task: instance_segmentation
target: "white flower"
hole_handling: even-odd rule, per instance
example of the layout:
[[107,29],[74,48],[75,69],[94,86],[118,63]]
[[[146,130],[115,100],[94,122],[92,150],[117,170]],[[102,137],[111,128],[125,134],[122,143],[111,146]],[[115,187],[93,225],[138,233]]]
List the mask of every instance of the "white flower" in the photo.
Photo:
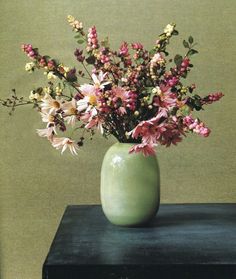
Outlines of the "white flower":
[[33,90],[30,92],[29,99],[33,101],[34,100],[41,101],[42,97],[43,96],[38,93],[34,93],[36,92]]
[[78,101],[77,102],[77,108],[78,112],[81,112],[85,110],[89,107],[98,105],[97,104],[97,102],[96,89],[94,85],[86,84],[82,85],[79,88],[82,94],[82,95],[86,96]]
[[70,71],[70,68],[65,66],[63,66],[64,71],[67,73]]
[[86,96],[84,98],[78,101],[77,102],[77,108],[78,112],[81,112],[87,109],[89,105],[89,98],[90,97]]
[[69,138],[64,137],[58,138],[53,137],[52,146],[56,148],[57,150],[62,148],[61,155],[68,147],[73,156],[74,155],[78,155],[77,154],[78,147],[74,140],[72,140]]
[[96,91],[96,87],[95,89],[94,85],[88,84],[84,84],[80,86],[79,89],[84,96],[87,96],[94,95]]
[[45,113],[40,112],[42,119],[43,122],[46,123],[47,123],[47,127],[51,126],[50,125],[50,124],[54,124],[55,116],[51,114]]
[[45,94],[49,94],[52,93],[52,89],[49,87],[45,87],[44,86],[43,91]]
[[63,95],[62,94],[63,91],[62,88],[59,87],[61,86],[56,86],[55,91],[57,96]]
[[67,19],[69,23],[73,23],[75,20],[75,19],[72,15],[68,15],[67,18]]
[[166,36],[170,37],[168,36],[172,36],[171,35],[174,30],[174,24],[169,24],[165,27],[164,32],[166,35]]
[[47,73],[47,77],[49,80],[53,80],[57,79],[57,77],[54,73],[50,71],[50,72]]
[[107,74],[103,74],[103,72],[101,71],[98,76],[94,74],[93,73],[91,77],[92,77],[94,84],[95,85],[88,84],[84,84],[79,87],[80,92],[81,92],[84,97],[84,98],[77,101],[77,108],[78,112],[82,112],[82,111],[86,110],[86,112],[90,111],[92,108],[97,106],[98,99],[96,93],[98,93],[100,89],[104,89],[105,85],[112,83],[110,81],[104,82],[103,81]]
[[69,102],[66,102],[62,104],[62,110],[64,111],[65,115],[64,119],[66,120],[68,124],[74,126],[77,119],[77,115],[76,117],[78,111],[76,105],[76,101],[77,100],[73,99]]
[[95,88],[104,89],[105,85],[107,85],[111,83],[110,81],[104,82],[103,83],[105,76],[106,78],[107,73],[104,74],[102,71],[100,71],[98,76],[94,74],[91,75],[93,76],[91,76],[93,80]]
[[32,73],[35,67],[35,63],[33,62],[28,62],[30,63],[26,63],[25,68],[26,71],[30,73]]
[[53,98],[48,94],[46,94],[42,100],[42,102],[40,106],[43,113],[53,114],[57,112],[61,107],[61,103],[60,101]]
[[162,93],[162,92],[159,86],[155,86],[157,87],[153,88],[152,92],[157,95],[161,95]]
[[48,140],[52,141],[53,139],[53,135],[56,134],[57,134],[55,127],[56,126],[50,126],[50,127],[43,129],[38,129],[36,130],[39,136],[42,137],[47,137]]
[[165,63],[165,60],[161,54],[161,52],[160,54],[159,52],[155,54],[152,58],[150,62],[151,65],[149,66],[153,67],[157,64],[160,64],[161,65]]

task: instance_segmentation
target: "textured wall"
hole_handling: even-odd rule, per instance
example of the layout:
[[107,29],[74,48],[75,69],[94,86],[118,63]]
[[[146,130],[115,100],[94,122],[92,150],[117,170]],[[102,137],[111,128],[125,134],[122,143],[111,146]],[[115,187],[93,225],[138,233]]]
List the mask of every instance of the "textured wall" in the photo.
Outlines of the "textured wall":
[[[61,1],[12,0],[0,2],[0,72],[1,96],[7,96],[11,88],[17,88],[19,93],[28,96],[30,90],[44,80],[39,73],[30,76],[23,70],[27,59],[20,50],[21,43],[30,42],[44,53],[60,58],[72,66],[76,64],[72,53],[76,46],[72,33],[66,22],[66,15],[72,14],[83,20],[86,26],[96,24],[101,38],[109,34],[113,46],[118,47],[121,40],[142,42],[150,48],[156,37],[165,25],[170,22],[176,22],[181,35],[173,40],[171,50],[181,52],[181,41],[191,33],[198,42],[199,56],[192,58],[195,66],[189,78],[197,84],[199,93],[205,94],[210,91],[221,90],[226,94],[222,102],[208,107],[206,112],[200,116],[212,129],[211,137],[205,139],[192,135],[176,148],[166,149],[161,147],[158,154],[161,169],[162,191],[161,202],[236,202],[235,152],[235,86],[236,66],[235,61],[236,53],[235,18],[236,0],[221,1],[213,0],[147,0],[143,1],[107,0],[73,0]],[[29,107],[18,109],[14,117],[9,117],[5,110],[0,109],[0,159],[1,253],[1,274],[3,279],[39,279],[41,275],[41,267],[66,204],[99,203],[99,175],[101,163],[106,150],[115,140],[106,141],[99,136],[92,142],[88,141],[76,159],[68,154],[62,156],[50,146],[48,142],[38,137],[34,130],[42,127],[40,116]],[[177,47],[172,46],[176,43]]]

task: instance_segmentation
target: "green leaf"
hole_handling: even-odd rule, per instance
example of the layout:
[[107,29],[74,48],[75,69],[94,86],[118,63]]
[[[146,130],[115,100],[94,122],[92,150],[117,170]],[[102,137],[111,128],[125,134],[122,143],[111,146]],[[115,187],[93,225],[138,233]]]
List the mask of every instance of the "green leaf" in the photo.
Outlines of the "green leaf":
[[141,64],[145,61],[144,60],[143,58],[139,58],[136,60],[137,64]]
[[172,35],[178,35],[180,33],[176,30],[175,29],[172,33]]
[[151,93],[149,96],[148,103],[149,105],[153,103],[153,99],[155,95],[156,97],[156,93],[152,92]]
[[191,45],[194,41],[194,40],[192,36],[189,36],[188,40]]
[[145,87],[145,92],[148,92],[146,93],[151,94],[154,87],[153,86],[151,87]]
[[59,65],[60,63],[61,62],[57,59],[53,59],[56,64]]
[[185,48],[190,48],[190,47],[189,43],[185,40],[183,40],[183,44]]
[[190,114],[191,110],[191,108],[187,105],[185,105],[181,107],[180,110],[182,115],[187,116]]
[[181,65],[183,58],[181,55],[178,54],[174,57],[174,61],[177,67]]
[[198,53],[198,51],[194,49],[190,49],[188,53],[189,56],[191,56]]
[[155,50],[157,49],[153,49],[149,51],[149,55],[152,56],[154,56],[157,51]]
[[78,40],[77,41],[78,44],[83,44],[84,43],[84,39],[80,39]]
[[201,100],[201,97],[197,94],[195,94],[194,97],[196,100]]
[[75,36],[73,37],[76,39],[77,39],[81,38],[81,34],[79,33]]

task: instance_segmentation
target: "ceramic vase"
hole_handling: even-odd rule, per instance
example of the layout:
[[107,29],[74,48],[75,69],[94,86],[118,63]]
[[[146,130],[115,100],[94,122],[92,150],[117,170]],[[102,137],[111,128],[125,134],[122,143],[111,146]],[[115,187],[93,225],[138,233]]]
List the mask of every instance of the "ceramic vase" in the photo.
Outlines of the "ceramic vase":
[[145,156],[141,153],[129,154],[129,151],[133,144],[125,143],[117,143],[112,145],[106,153],[102,164],[101,175],[101,198],[102,208],[105,215],[110,222],[116,225],[125,226],[137,226],[144,225],[151,221],[156,216],[160,202],[160,173],[158,163],[156,156]]

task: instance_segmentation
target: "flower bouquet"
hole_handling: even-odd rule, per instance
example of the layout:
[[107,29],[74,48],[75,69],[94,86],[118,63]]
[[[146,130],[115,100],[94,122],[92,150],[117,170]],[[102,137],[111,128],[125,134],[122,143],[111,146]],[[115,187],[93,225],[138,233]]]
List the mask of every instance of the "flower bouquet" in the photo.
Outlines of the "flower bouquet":
[[[126,42],[122,43],[119,49],[115,51],[110,48],[108,38],[99,41],[95,25],[89,29],[87,34],[84,30],[83,24],[72,16],[68,16],[68,21],[74,32],[77,43],[83,45],[84,49],[77,48],[74,53],[80,69],[71,68],[48,56],[40,54],[38,49],[29,44],[23,44],[22,49],[32,61],[25,65],[25,71],[31,73],[37,69],[42,69],[48,80],[48,84],[34,89],[30,92],[29,101],[17,96],[14,89],[12,96],[6,100],[0,100],[1,104],[14,110],[17,105],[32,104],[39,112],[46,127],[36,131],[40,136],[47,138],[56,149],[61,149],[62,154],[68,147],[72,154],[77,154],[77,150],[82,146],[85,138],[84,133],[89,132],[92,136],[97,128],[105,138],[112,135],[121,143],[134,143],[129,152],[141,152],[145,155],[153,155],[158,144],[168,146],[172,144],[176,145],[188,132],[194,132],[206,138],[211,132],[199,118],[193,118],[193,111],[202,110],[204,106],[220,99],[224,95],[219,92],[202,97],[193,93],[195,89],[195,84],[185,86],[182,81],[186,77],[193,66],[190,60],[191,56],[197,53],[192,35],[182,42],[187,52],[182,56],[177,54],[173,59],[167,59],[168,54],[167,47],[172,36],[179,35],[174,24],[168,24],[158,38],[150,51],[146,50],[142,44],[138,42],[130,45]],[[82,78],[87,83],[81,83]],[[69,125],[73,129],[68,129]],[[70,131],[67,135],[62,135]]]
[[108,38],[99,41],[95,25],[88,29],[88,33],[84,32],[83,24],[72,16],[68,16],[68,21],[74,32],[77,43],[85,48],[75,48],[74,54],[79,67],[69,67],[57,60],[42,54],[30,44],[23,44],[22,49],[31,61],[25,65],[25,70],[30,73],[38,69],[42,69],[47,79],[47,84],[33,89],[30,93],[29,99],[18,97],[14,89],[12,96],[5,100],[0,100],[1,105],[11,108],[10,115],[17,106],[31,104],[36,108],[45,124],[45,128],[36,130],[39,136],[47,138],[53,146],[63,153],[67,148],[74,156],[83,145],[88,132],[91,139],[97,129],[106,138],[112,135],[120,142],[112,146],[107,152],[103,161],[101,176],[101,200],[104,213],[112,223],[120,225],[140,225],[150,220],[156,215],[160,200],[160,177],[158,164],[155,156],[155,148],[159,145],[169,146],[178,144],[189,133],[194,133],[207,138],[211,130],[198,118],[194,118],[193,112],[202,110],[204,106],[219,100],[224,95],[220,92],[212,93],[203,97],[195,93],[195,84],[185,85],[184,81],[193,66],[190,59],[198,52],[195,48],[196,44],[192,36],[182,42],[186,52],[183,56],[178,54],[173,58],[168,58],[167,48],[172,37],[178,35],[175,24],[168,24],[159,36],[151,50],[146,50],[141,43],[137,42],[130,44],[122,42],[118,50],[111,50]]

